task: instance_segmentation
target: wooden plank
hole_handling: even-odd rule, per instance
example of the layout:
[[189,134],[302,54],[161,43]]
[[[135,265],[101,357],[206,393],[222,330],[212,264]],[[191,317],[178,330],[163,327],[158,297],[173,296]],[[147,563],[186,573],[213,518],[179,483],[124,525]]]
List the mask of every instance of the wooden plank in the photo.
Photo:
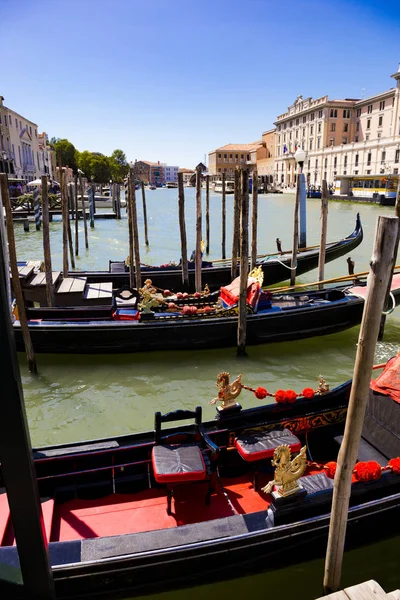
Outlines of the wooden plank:
[[73,278],[65,278],[61,283],[56,292],[57,294],[64,293],[69,293],[71,289],[73,281]]
[[347,588],[344,590],[349,600],[386,600],[387,598],[386,593],[377,582],[373,580],[369,580],[369,581]]
[[[46,284],[45,273],[41,273],[43,272],[37,274],[29,285],[32,286],[36,287],[41,286],[45,286]],[[55,271],[57,272],[52,272],[52,278],[54,285],[60,276],[60,271]]]
[[71,292],[79,293],[83,293],[84,290],[87,282],[87,278],[83,277],[76,277],[72,278],[73,282],[72,283]]
[[317,599],[318,600],[348,600],[348,597],[344,591],[339,591]]
[[388,600],[400,600],[400,590],[395,590],[387,594],[387,596]]
[[98,297],[101,298],[105,298],[112,297],[112,282],[104,282],[99,285],[99,293]]
[[30,276],[33,273],[34,267],[26,266],[22,266],[24,267],[18,267],[18,271],[20,279],[21,278],[26,278]]

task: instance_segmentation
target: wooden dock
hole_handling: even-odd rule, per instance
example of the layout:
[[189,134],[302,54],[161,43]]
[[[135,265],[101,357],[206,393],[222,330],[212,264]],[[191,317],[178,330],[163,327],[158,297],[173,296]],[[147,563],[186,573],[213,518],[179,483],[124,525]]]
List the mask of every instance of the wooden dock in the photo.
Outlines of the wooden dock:
[[346,589],[318,598],[318,600],[400,600],[400,590],[395,590],[387,594],[375,580],[370,580],[360,584],[346,588]]
[[[18,211],[13,213],[13,221],[21,221],[27,219],[34,224],[35,220],[34,213],[31,211]],[[115,212],[97,212],[93,215],[95,219],[116,219],[117,216]],[[51,221],[53,216],[61,216],[63,211],[59,210],[51,210],[49,213],[50,219]],[[79,210],[79,219],[82,219],[82,210]],[[85,210],[86,214],[86,218],[89,219],[89,212]]]

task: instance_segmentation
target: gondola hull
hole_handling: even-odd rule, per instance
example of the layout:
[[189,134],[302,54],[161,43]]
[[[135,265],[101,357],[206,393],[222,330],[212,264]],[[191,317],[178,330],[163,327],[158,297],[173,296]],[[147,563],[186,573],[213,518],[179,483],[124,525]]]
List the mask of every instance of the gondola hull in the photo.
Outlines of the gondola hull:
[[[184,290],[182,279],[182,270],[178,267],[169,266],[165,268],[157,267],[141,267],[142,279],[150,278],[156,287],[173,291]],[[271,285],[290,278],[291,254],[285,253],[258,263],[262,268],[264,276],[264,286]],[[330,262],[350,252],[362,242],[363,234],[360,218],[358,214],[355,229],[347,238],[327,245],[325,263]],[[221,265],[217,263],[211,266],[207,266],[202,269],[202,286],[208,285],[211,290],[216,290],[221,286],[228,285],[231,281],[231,266],[228,262]],[[89,271],[70,271],[69,276],[77,276],[86,277],[88,282],[112,282],[115,289],[129,284],[129,272]],[[319,255],[319,247],[307,251],[298,253],[296,275],[299,276],[318,267]],[[187,291],[195,292],[195,274],[194,263],[189,263],[189,286]]]
[[[162,350],[205,349],[236,346],[237,338],[237,316],[171,318],[157,315],[153,320],[129,321],[98,320],[84,322],[64,321],[29,321],[32,343],[37,353],[124,353]],[[363,300],[353,297],[318,305],[305,305],[289,311],[272,309],[268,311],[247,315],[246,345],[254,345],[293,340],[336,333],[360,324],[364,305]],[[24,351],[23,340],[20,324],[18,320],[14,325],[15,334],[18,351]],[[400,302],[400,289],[396,299]]]

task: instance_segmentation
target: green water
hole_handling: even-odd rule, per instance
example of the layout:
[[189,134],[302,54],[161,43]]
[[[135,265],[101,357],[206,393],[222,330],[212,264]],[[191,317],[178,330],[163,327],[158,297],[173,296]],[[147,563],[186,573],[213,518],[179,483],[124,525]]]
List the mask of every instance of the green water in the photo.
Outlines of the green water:
[[[301,341],[248,348],[248,359],[237,359],[234,349],[186,352],[161,352],[143,354],[96,356],[38,355],[39,376],[29,375],[24,357],[20,357],[21,372],[32,441],[37,446],[120,434],[152,428],[154,411],[202,405],[205,418],[212,418],[216,409],[207,403],[216,394],[215,378],[222,369],[234,376],[242,372],[244,383],[252,387],[262,386],[273,392],[280,387],[298,390],[315,385],[321,373],[332,387],[352,377],[359,328],[339,334]],[[282,580],[292,586],[290,597],[304,599],[318,596],[321,590],[323,562],[316,561],[290,569],[191,590],[194,599],[214,594],[221,598],[257,593],[267,597],[270,592],[286,597]],[[150,248],[141,245],[141,262],[155,264],[179,259],[180,247],[177,208],[177,189],[147,191],[147,208]],[[358,271],[367,270],[371,255],[377,216],[394,214],[392,208],[330,201],[329,205],[328,241],[339,240],[354,229],[356,213],[360,212],[364,230],[364,242],[350,254]],[[108,260],[124,259],[128,254],[127,220],[124,212],[122,221],[96,220],[94,230],[89,230],[89,250],[84,252],[83,223],[79,222],[81,253],[76,267],[83,269],[108,269]],[[400,585],[392,559],[398,551],[398,539],[346,556],[344,585],[375,577],[389,591]],[[275,252],[275,238],[280,236],[284,250],[291,247],[294,195],[259,195],[258,252]],[[43,257],[41,233],[33,230],[25,234],[21,223],[16,223],[18,259],[39,259]],[[383,362],[399,350],[400,314],[396,312],[387,319],[384,341],[377,345],[376,362]],[[221,195],[211,195],[210,204],[211,237],[210,259],[221,257]],[[307,245],[318,244],[320,235],[320,200],[309,199],[307,203]],[[186,193],[186,218],[189,253],[195,244],[195,189],[187,188]],[[61,269],[61,221],[51,223],[52,268]],[[346,256],[326,266],[326,279],[347,273]],[[227,255],[231,242],[233,196],[227,196]],[[244,390],[240,400],[244,407],[254,406],[260,401]],[[144,240],[140,193],[138,199],[140,235]],[[315,281],[318,272],[314,271],[302,277],[301,281]],[[187,591],[164,595],[159,598],[183,598]]]

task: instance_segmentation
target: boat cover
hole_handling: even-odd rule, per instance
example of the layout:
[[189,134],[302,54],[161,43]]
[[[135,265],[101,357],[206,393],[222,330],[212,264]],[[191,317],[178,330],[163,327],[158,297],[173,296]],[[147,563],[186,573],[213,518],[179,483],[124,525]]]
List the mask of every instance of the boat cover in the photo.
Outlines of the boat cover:
[[382,394],[389,396],[398,403],[400,403],[400,351],[397,355],[389,360],[386,365],[383,372],[376,379],[371,381],[370,386],[371,389]]

